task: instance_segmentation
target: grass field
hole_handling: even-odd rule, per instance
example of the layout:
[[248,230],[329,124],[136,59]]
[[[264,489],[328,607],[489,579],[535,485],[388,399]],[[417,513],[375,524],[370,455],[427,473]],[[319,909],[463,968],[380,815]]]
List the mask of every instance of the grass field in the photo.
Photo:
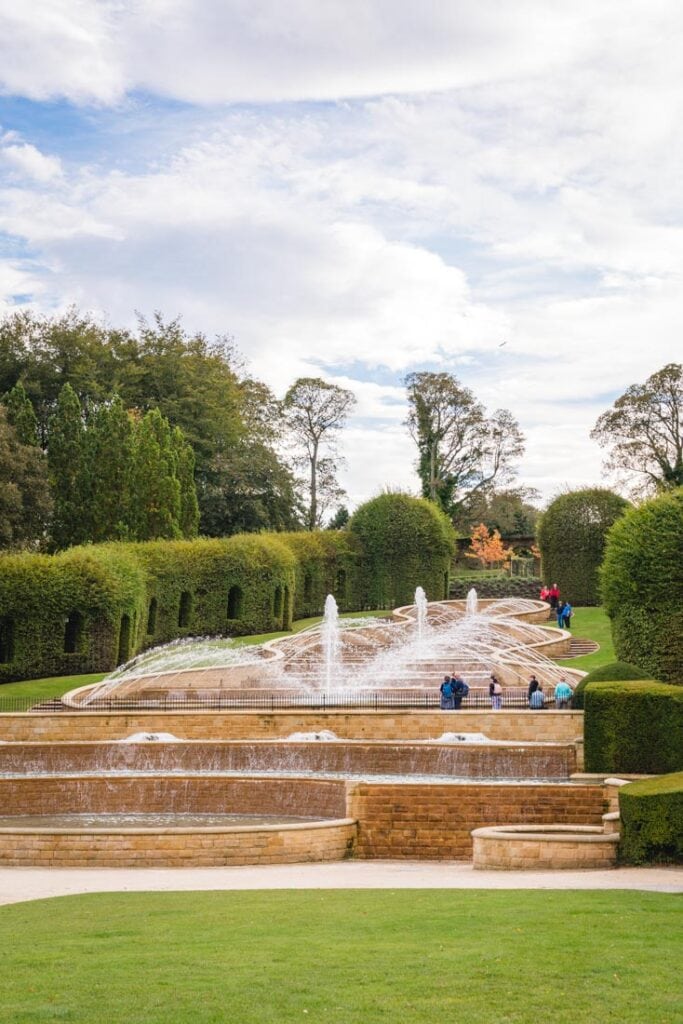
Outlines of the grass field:
[[581,607],[575,609],[572,617],[571,632],[575,637],[592,639],[600,645],[599,651],[579,658],[557,661],[561,665],[587,671],[616,660],[612,638],[610,620],[602,607]]
[[18,1024],[65,1020],[73,1024],[282,1024],[319,1021],[342,1024],[462,1022],[466,1024],[585,1024],[597,1021],[624,1024],[673,1024],[682,1020],[680,966],[682,955],[680,901],[672,895],[633,892],[312,890],[308,891],[100,894],[45,900],[0,908],[0,932],[5,935],[0,976],[0,1022]]

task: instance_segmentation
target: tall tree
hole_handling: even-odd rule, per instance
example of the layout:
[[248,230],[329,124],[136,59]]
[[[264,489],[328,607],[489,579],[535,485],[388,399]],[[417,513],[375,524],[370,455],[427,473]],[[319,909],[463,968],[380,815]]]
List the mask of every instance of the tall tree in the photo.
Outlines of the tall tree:
[[195,458],[193,450],[189,444],[180,428],[174,427],[171,434],[171,444],[175,458],[176,476],[178,480],[180,491],[179,529],[182,536],[186,538],[193,538],[197,536],[200,516],[196,488],[194,478]]
[[39,546],[45,539],[52,506],[45,456],[36,446],[24,443],[8,421],[5,408],[0,404],[0,549],[14,549]]
[[321,525],[323,514],[330,504],[338,501],[344,492],[337,483],[336,470],[340,463],[337,448],[339,434],[356,402],[352,392],[317,378],[299,378],[288,390],[284,399],[284,410],[287,424],[296,448],[295,465],[307,470],[306,484],[307,500],[306,527],[312,531]]
[[610,449],[605,467],[624,476],[634,493],[667,491],[683,485],[683,364],[671,362],[649,377],[644,384],[634,384],[614,403],[613,407],[599,417],[590,436],[602,446]]
[[18,438],[21,443],[35,447],[39,446],[38,427],[37,418],[32,404],[21,382],[17,382],[12,389],[3,395],[2,402],[6,409],[8,423],[12,426]]
[[512,463],[524,453],[524,439],[517,422],[508,410],[500,409],[488,417],[484,408],[471,391],[450,374],[425,372],[409,374],[405,380],[410,408],[407,424],[418,449],[418,472],[422,482],[423,495],[438,503],[444,511],[453,516],[463,509],[474,496],[512,478],[514,474]]
[[133,535],[137,540],[166,539],[181,537],[179,522],[181,507],[181,489],[176,473],[175,457],[171,440],[171,432],[168,422],[157,409],[151,409],[136,426],[131,479],[131,513],[130,517]]
[[133,423],[119,396],[115,396],[112,401],[99,407],[86,428],[87,476],[90,482],[91,493],[90,510],[90,534],[88,539],[96,542],[130,538],[131,484],[133,445]]
[[80,402],[72,386],[67,382],[59,394],[56,411],[49,423],[48,463],[54,502],[54,512],[52,534],[54,545],[59,549],[88,540],[88,524],[85,512],[91,499],[86,477],[86,467],[85,430]]

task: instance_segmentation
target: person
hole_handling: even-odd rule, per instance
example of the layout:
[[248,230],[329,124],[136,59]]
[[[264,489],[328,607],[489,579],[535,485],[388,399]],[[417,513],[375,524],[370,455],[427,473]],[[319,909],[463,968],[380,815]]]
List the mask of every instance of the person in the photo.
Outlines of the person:
[[529,709],[536,710],[544,709],[545,704],[543,691],[540,682],[530,695],[529,700]]
[[491,702],[491,706],[493,710],[500,710],[502,707],[502,686],[495,674],[491,674],[490,678],[489,691]]
[[564,628],[569,629],[571,624],[571,618],[573,613],[573,609],[570,603],[566,602],[563,606],[563,618],[562,625]]
[[564,609],[565,605],[563,601],[559,601],[556,608],[556,614],[557,624],[558,628],[563,628],[564,622]]
[[463,699],[469,694],[469,688],[466,682],[456,673],[451,679],[451,683],[453,687],[454,701],[454,709],[460,709]]
[[550,592],[550,588],[544,584],[540,592],[539,596],[541,601],[548,601]]
[[558,602],[560,598],[560,589],[557,583],[554,583],[549,591],[549,600],[551,607],[554,611],[557,607]]
[[573,694],[573,690],[563,677],[556,685],[554,693],[556,710],[570,707]]
[[450,675],[445,675],[442,683],[440,687],[440,708],[443,710],[452,710],[454,707],[454,693]]
[[540,687],[540,683],[535,675],[532,675],[529,681],[528,690],[528,700],[530,703],[533,693]]

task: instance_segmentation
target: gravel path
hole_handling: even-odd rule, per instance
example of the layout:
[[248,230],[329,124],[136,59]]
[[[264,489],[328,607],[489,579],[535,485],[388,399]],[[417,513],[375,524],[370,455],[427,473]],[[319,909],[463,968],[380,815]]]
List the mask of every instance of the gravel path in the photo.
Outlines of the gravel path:
[[346,861],[341,863],[188,869],[136,869],[0,868],[0,905],[51,897],[93,892],[354,888],[571,889],[623,889],[683,893],[683,868],[672,867],[650,868],[626,868],[592,871],[474,871],[471,865],[459,862],[375,861]]

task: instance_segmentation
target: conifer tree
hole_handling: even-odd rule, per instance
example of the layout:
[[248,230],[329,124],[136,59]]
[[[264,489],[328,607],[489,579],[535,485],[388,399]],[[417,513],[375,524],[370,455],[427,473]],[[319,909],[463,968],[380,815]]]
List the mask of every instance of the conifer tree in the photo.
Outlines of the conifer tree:
[[52,537],[54,545],[59,549],[88,540],[88,507],[89,497],[86,482],[85,434],[80,402],[71,385],[67,383],[59,394],[56,412],[50,421],[48,443],[48,466],[54,502]]
[[175,456],[176,468],[176,474],[180,488],[180,507],[179,526],[182,537],[192,538],[197,536],[198,532],[200,514],[194,477],[195,459],[193,450],[180,428],[175,427],[172,432],[171,440]]
[[38,421],[32,404],[21,382],[17,382],[12,389],[2,397],[2,402],[5,406],[7,421],[13,429],[18,440],[23,444],[38,447],[39,443],[38,432]]
[[137,540],[147,540],[161,538],[178,538],[181,534],[179,524],[181,504],[180,494],[181,490],[176,474],[175,458],[171,441],[171,432],[168,422],[158,409],[152,409],[137,423],[134,439],[131,486],[131,508],[130,519],[133,535]]
[[131,535],[129,520],[131,497],[130,493],[133,464],[133,423],[119,396],[115,396],[111,403],[100,407],[86,431],[89,469],[88,474],[92,490],[90,539],[95,542],[116,539],[125,539]]

